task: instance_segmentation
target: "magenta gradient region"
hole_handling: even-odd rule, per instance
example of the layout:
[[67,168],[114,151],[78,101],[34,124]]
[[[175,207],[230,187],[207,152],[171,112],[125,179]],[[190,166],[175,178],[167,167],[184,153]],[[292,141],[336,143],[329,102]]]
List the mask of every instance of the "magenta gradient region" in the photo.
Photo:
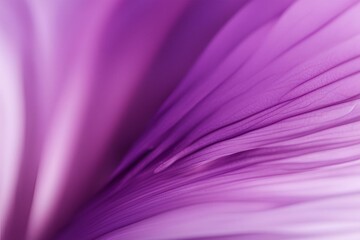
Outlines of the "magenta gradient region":
[[0,153],[1,169],[0,218],[1,240],[238,240],[360,240],[360,0],[0,0]]

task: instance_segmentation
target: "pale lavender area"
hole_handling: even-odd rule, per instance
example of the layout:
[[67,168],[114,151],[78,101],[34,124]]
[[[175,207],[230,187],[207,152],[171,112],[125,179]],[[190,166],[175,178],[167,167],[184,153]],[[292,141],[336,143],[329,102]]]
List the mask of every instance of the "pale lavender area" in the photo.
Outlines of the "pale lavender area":
[[1,182],[0,205],[1,239],[7,240],[148,239],[159,240],[163,239],[330,240],[360,240],[360,0],[58,0],[3,0],[0,4],[0,140]]

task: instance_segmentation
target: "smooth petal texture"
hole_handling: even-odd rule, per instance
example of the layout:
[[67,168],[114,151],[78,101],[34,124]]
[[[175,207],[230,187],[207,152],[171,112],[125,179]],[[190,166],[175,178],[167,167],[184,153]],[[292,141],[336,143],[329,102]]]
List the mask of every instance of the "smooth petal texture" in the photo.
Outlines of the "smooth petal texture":
[[255,240],[306,239],[360,240],[360,160],[360,23],[360,2],[356,0],[272,0],[224,0],[173,0],[42,1],[6,0],[0,8],[0,64],[7,67],[0,74],[0,132],[0,150],[2,166],[1,218],[4,239],[130,239],[251,239]]

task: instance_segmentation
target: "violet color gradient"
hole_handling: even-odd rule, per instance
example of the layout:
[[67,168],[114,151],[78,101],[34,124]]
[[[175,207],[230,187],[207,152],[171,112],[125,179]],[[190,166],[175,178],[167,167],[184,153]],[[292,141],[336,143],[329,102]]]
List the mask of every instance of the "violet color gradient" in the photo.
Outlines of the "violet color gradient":
[[168,240],[208,239],[281,240],[360,240],[360,0],[1,0],[0,5],[0,142],[1,182],[0,205],[1,239],[6,240]]

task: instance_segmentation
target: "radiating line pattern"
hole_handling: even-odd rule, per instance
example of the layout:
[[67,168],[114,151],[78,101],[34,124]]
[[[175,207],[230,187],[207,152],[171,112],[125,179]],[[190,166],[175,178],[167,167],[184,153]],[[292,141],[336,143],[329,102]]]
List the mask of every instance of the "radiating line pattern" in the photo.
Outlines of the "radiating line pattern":
[[229,239],[264,240],[300,239],[309,240],[360,240],[360,0],[172,0],[69,0],[4,0],[0,7],[0,99],[1,221],[2,237],[9,240],[138,239]]

